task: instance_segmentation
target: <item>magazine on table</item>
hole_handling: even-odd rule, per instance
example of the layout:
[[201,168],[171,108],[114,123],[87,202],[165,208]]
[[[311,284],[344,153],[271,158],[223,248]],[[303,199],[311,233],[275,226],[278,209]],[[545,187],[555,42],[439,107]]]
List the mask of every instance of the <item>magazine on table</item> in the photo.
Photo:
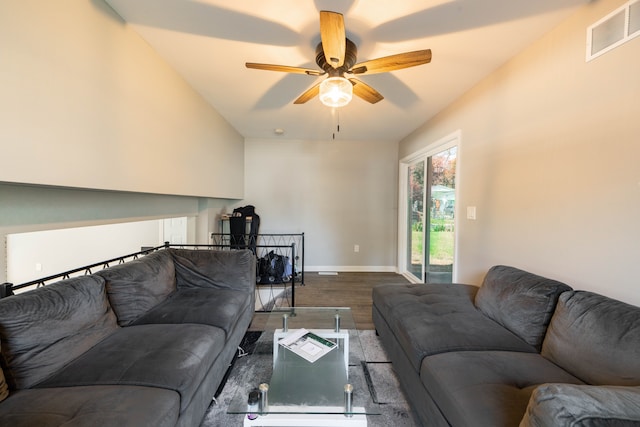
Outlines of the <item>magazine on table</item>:
[[288,335],[280,340],[279,344],[307,360],[312,363],[319,359],[332,350],[337,347],[336,343],[321,337],[303,328],[292,332]]

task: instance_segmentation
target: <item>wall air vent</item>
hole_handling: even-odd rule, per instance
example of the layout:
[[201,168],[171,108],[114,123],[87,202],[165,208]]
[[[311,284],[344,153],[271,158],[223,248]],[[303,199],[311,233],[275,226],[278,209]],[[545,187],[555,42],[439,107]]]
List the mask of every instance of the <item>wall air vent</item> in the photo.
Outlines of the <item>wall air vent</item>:
[[587,30],[587,43],[586,60],[589,61],[607,52],[640,35],[640,0],[632,0],[612,12],[592,25]]

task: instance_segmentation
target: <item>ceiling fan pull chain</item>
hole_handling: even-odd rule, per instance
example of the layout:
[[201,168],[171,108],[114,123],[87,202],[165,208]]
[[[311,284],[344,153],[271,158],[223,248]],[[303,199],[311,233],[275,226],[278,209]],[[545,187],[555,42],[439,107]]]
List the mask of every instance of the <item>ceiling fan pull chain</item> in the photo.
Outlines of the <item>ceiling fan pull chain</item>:
[[339,108],[332,108],[332,113],[331,113],[333,120],[334,118],[335,126],[335,130],[332,134],[332,139],[335,140],[336,138],[336,133],[340,133],[340,119]]

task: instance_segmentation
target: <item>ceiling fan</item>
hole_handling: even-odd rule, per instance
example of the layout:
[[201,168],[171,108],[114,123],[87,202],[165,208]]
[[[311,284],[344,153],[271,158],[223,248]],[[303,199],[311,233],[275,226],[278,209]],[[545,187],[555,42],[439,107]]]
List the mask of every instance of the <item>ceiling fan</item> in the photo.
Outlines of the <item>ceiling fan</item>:
[[343,15],[337,12],[320,11],[320,27],[321,41],[316,48],[316,62],[321,70],[310,69],[290,66],[255,63],[246,63],[246,68],[321,76],[328,74],[328,78],[310,88],[295,100],[293,104],[303,104],[318,95],[323,104],[333,107],[345,106],[351,99],[353,94],[372,104],[379,102],[384,98],[378,91],[360,80],[353,77],[345,78],[345,74],[350,75],[358,75],[382,73],[429,63],[432,56],[431,49],[420,50],[393,55],[363,62],[356,64],[357,54],[357,46],[346,37]]

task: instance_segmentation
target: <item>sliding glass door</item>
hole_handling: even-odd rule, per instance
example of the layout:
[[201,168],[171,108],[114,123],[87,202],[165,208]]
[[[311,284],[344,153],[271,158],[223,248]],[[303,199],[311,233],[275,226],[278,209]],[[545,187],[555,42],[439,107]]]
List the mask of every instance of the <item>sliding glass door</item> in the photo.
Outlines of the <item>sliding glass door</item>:
[[454,278],[455,249],[456,179],[456,170],[458,154],[458,144],[456,139],[435,149],[418,154],[401,165],[403,185],[401,199],[405,201],[401,222],[401,270],[411,281],[429,283],[451,283]]

